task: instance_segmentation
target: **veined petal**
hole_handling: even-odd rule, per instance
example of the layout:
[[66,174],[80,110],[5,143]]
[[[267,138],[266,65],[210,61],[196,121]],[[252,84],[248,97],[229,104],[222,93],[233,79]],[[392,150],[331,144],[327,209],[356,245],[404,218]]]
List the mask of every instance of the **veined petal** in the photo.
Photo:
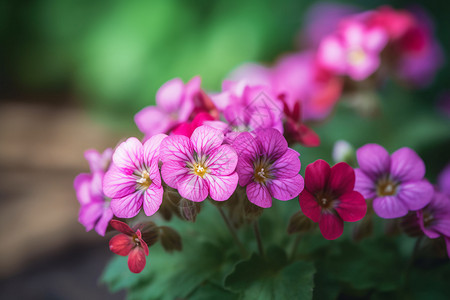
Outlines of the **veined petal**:
[[139,170],[143,159],[143,148],[141,143],[136,137],[132,137],[123,142],[118,146],[113,155],[113,159],[114,165],[118,168],[122,170]]
[[376,197],[376,187],[374,181],[368,176],[360,169],[355,169],[355,187],[354,189],[359,192],[363,195],[365,199],[371,199],[375,197]]
[[180,178],[177,189],[181,196],[187,199],[195,202],[199,202],[203,201],[207,198],[208,194],[208,187],[206,183],[206,180],[194,174],[187,174]]
[[109,243],[109,247],[112,252],[118,255],[125,256],[127,256],[133,248],[135,244],[133,241],[132,237],[124,234],[118,234],[111,239]]
[[169,136],[164,139],[161,143],[160,152],[160,158],[164,164],[165,162],[176,161],[183,164],[187,162],[192,162],[193,160],[192,154],[194,150],[191,141],[186,136],[178,135],[172,135],[174,136]]
[[421,209],[431,202],[434,193],[434,189],[432,185],[426,180],[420,180],[418,181],[414,181],[403,183],[400,185],[397,197],[407,206],[409,210],[413,210],[413,211]]
[[173,127],[178,123],[175,120],[171,119],[169,115],[157,107],[150,106],[143,109],[136,114],[134,118],[136,124],[139,130],[147,136],[152,136],[156,134],[162,133],[166,133]]
[[156,94],[156,103],[158,107],[163,111],[167,113],[176,112],[179,108],[183,97],[184,91],[184,85],[183,81],[179,78],[175,78],[168,81],[161,86],[158,90]]
[[215,150],[210,153],[210,156],[205,163],[207,167],[211,172],[211,175],[228,175],[235,171],[238,159],[236,152],[231,146],[227,145],[221,145]]
[[234,149],[235,149],[239,159],[240,160],[243,158],[252,158],[259,154],[258,144],[257,143],[255,138],[251,133],[247,132],[242,132],[235,138],[233,143],[232,145]]
[[111,220],[110,225],[116,230],[120,232],[130,236],[134,235],[135,232],[131,229],[129,225],[121,221],[115,220]]
[[156,186],[155,184],[151,184],[148,189],[145,190],[144,195],[143,205],[144,211],[147,216],[150,216],[156,213],[161,205],[162,201],[163,193],[164,192],[162,186]]
[[290,148],[288,148],[286,152],[277,160],[272,164],[271,168],[271,172],[273,172],[277,178],[281,178],[290,177],[296,176],[299,172],[301,167],[299,156],[300,154],[296,151]]
[[223,201],[228,200],[236,189],[238,181],[238,175],[235,171],[233,174],[222,176],[218,175],[218,176],[207,174],[204,179],[208,182],[209,192],[212,199],[216,201]]
[[404,147],[399,149],[392,154],[391,159],[391,166],[390,170],[394,178],[403,181],[407,181],[420,180],[424,178],[425,172],[425,165],[422,159],[418,156],[416,152],[409,148]]
[[375,179],[377,177],[382,174],[386,174],[389,172],[390,164],[390,158],[389,154],[382,146],[375,144],[367,144],[360,148],[356,152],[357,159],[361,170],[370,177]]
[[250,202],[260,207],[264,208],[268,208],[272,206],[272,198],[267,187],[255,182],[250,182],[247,186],[246,190],[247,196]]
[[387,219],[398,218],[404,216],[408,213],[408,209],[406,205],[396,196],[385,196],[383,197],[376,197],[373,202],[373,208],[375,212],[379,217]]
[[335,165],[331,168],[330,175],[328,181],[328,187],[332,190],[334,195],[338,197],[344,194],[349,193],[354,190],[355,180],[355,173],[352,167],[350,167],[346,162],[340,162]]
[[135,191],[135,192],[125,196],[121,198],[113,198],[111,202],[111,207],[114,215],[120,218],[131,218],[137,215],[142,207],[143,199],[143,195],[142,191]]
[[150,180],[151,178],[152,184],[152,185],[161,186],[161,177],[159,169],[159,162],[157,159],[153,159],[151,162],[151,163],[147,168],[149,175]]
[[278,179],[271,180],[267,185],[267,186],[272,197],[283,201],[290,200],[298,196],[304,187],[304,181],[301,175],[298,174],[292,177],[282,177]]
[[111,198],[119,198],[123,197],[132,193],[136,190],[136,178],[132,175],[127,173],[123,170],[118,169],[114,164],[111,167],[105,175],[103,179],[103,193],[107,196]]
[[343,221],[339,216],[333,213],[326,212],[321,214],[319,222],[319,228],[321,232],[325,239],[329,240],[333,240],[336,239],[342,235],[344,226]]
[[161,142],[168,136],[165,134],[158,134],[153,136],[149,139],[143,144],[143,161],[145,165],[150,165],[153,160],[157,160],[158,163],[159,159],[160,153],[160,148]]
[[299,202],[302,212],[309,218],[314,222],[319,222],[321,213],[321,208],[317,202],[315,196],[310,193],[307,189],[305,189],[300,193],[299,198]]
[[283,135],[277,130],[272,128],[268,128],[264,129],[255,130],[254,133],[255,133],[257,142],[261,148],[262,154],[267,156],[272,160],[276,160],[286,153],[288,146],[287,142]]
[[254,173],[254,169],[253,165],[252,160],[246,157],[241,156],[238,161],[237,165],[236,170],[239,176],[239,184],[242,186],[246,186],[252,180]]
[[344,221],[349,222],[353,222],[361,220],[365,216],[367,209],[367,205],[365,200],[363,196],[358,192],[354,191],[349,192],[344,194],[339,197],[339,203],[335,209],[339,215]]
[[305,187],[310,193],[314,194],[318,191],[324,190],[327,185],[328,180],[330,175],[331,169],[327,162],[323,160],[319,159],[312,163],[307,166],[305,172]]
[[140,273],[144,268],[146,264],[146,259],[144,251],[141,247],[134,247],[130,252],[128,256],[128,266],[131,272],[136,273]]
[[199,154],[206,154],[206,155],[210,154],[212,150],[220,146],[224,140],[224,136],[223,132],[217,129],[204,125],[202,125],[194,130],[190,139],[193,145],[194,150]]
[[185,164],[182,163],[178,161],[170,161],[163,163],[163,164],[161,168],[161,175],[165,183],[171,187],[177,189],[179,181],[186,176],[188,176],[189,171]]

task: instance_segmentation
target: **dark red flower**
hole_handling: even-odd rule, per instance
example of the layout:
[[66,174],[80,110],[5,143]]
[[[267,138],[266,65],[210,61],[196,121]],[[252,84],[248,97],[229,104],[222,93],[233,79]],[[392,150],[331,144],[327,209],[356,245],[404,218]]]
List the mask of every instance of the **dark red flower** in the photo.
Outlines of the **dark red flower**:
[[192,134],[195,129],[200,126],[206,121],[213,121],[214,119],[211,115],[206,112],[199,112],[191,122],[186,122],[179,124],[176,128],[172,130],[172,134],[181,135],[188,136],[186,137],[191,137]]
[[353,169],[346,163],[342,162],[337,164],[331,168],[325,160],[318,160],[308,165],[305,171],[305,188],[299,196],[299,202],[303,213],[313,221],[319,223],[319,227],[322,234],[326,239],[330,240],[335,239],[342,235],[344,226],[343,221],[350,222],[354,222],[362,219],[366,215],[367,205],[363,196],[358,192],[354,191],[355,179],[355,174]]
[[110,225],[115,229],[123,233],[114,236],[110,241],[109,246],[111,251],[116,254],[123,256],[128,256],[128,266],[131,272],[136,273],[140,273],[144,268],[146,264],[146,256],[148,256],[149,252],[147,243],[144,241],[140,228],[135,231],[129,227],[126,223],[116,220],[111,220]]

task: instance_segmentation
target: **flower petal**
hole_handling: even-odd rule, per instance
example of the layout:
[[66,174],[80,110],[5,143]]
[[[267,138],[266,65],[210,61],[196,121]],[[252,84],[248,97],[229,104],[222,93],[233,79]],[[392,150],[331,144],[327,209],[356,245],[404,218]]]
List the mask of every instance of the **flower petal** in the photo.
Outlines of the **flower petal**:
[[297,174],[296,176],[271,180],[267,185],[267,186],[272,197],[277,198],[275,199],[285,201],[290,200],[298,196],[304,187],[304,181],[301,175]]
[[160,152],[160,148],[161,142],[168,136],[165,134],[157,134],[148,139],[143,145],[143,161],[145,165],[149,166],[155,158],[159,162]]
[[275,174],[277,178],[292,177],[298,174],[300,170],[301,166],[299,156],[300,154],[296,151],[290,148],[288,148],[286,152],[277,160],[273,163],[271,167],[271,171]]
[[343,72],[345,65],[343,64],[345,55],[344,49],[342,44],[339,39],[335,36],[327,36],[321,41],[317,54],[318,60],[320,64],[329,69],[335,71],[339,72]]
[[323,160],[319,159],[312,163],[307,166],[305,172],[305,187],[310,193],[314,194],[319,191],[324,190],[327,184],[330,175],[331,169],[327,162]]
[[135,191],[135,192],[125,196],[121,198],[113,198],[111,201],[111,207],[114,215],[120,218],[131,218],[137,215],[142,207],[143,199],[143,195],[141,191]]
[[161,86],[158,90],[156,94],[156,103],[159,108],[166,113],[177,112],[180,106],[183,97],[184,91],[184,85],[183,81],[179,78],[175,78],[168,81]]
[[[103,213],[101,217],[98,221],[95,227],[95,230],[99,235],[104,236],[109,223],[113,217],[113,213],[111,208],[109,206],[106,208],[104,208]],[[104,203],[103,206],[105,205]]]
[[336,239],[342,235],[344,226],[343,221],[339,216],[333,213],[327,212],[321,214],[319,222],[319,228],[321,232],[325,239],[329,240],[333,240]]
[[134,235],[135,232],[131,229],[129,225],[121,221],[115,220],[111,220],[110,224],[114,229],[127,235]]
[[353,191],[348,192],[350,193],[346,193],[339,197],[339,204],[335,208],[337,212],[342,219],[347,222],[353,222],[361,220],[365,216],[367,209],[367,204],[363,196],[359,192]]
[[365,199],[371,199],[376,197],[376,187],[374,181],[368,176],[360,169],[355,169],[355,187],[354,189],[359,192],[363,195]]
[[192,134],[190,139],[193,145],[194,150],[199,154],[210,154],[211,151],[221,145],[224,139],[224,135],[223,132],[217,129],[210,127],[206,125],[201,126],[196,128]]
[[136,189],[136,178],[131,175],[131,170],[127,171],[121,170],[114,165],[113,164],[105,175],[103,181],[103,193],[107,196],[111,198],[120,198],[133,193]]
[[159,187],[154,184],[151,184],[147,190],[145,190],[144,194],[143,205],[144,211],[147,216],[150,216],[156,213],[161,205],[162,201],[163,193],[163,188],[164,187],[160,186]]
[[103,202],[92,202],[81,206],[78,219],[81,224],[86,228],[86,232],[92,230],[97,222],[100,218],[103,212],[103,208],[104,204]]
[[232,174],[224,176],[219,176],[209,175],[205,176],[205,180],[208,182],[209,192],[212,199],[216,201],[223,201],[228,200],[236,189],[238,181],[238,174],[234,172]]
[[271,159],[276,160],[280,158],[287,151],[288,147],[287,141],[284,137],[278,130],[271,128],[261,129],[253,131],[255,132],[257,142],[261,148],[262,153],[261,154],[265,155]]
[[361,170],[367,175],[372,178],[378,177],[379,175],[388,173],[390,165],[390,159],[389,154],[382,146],[375,144],[367,144],[360,148],[356,152],[357,159]]
[[394,152],[391,157],[391,166],[390,170],[395,179],[402,181],[420,180],[424,178],[425,172],[425,165],[422,159],[418,156],[416,152],[409,148],[401,148]]
[[112,252],[118,255],[125,256],[127,256],[130,252],[134,246],[135,244],[133,241],[132,237],[124,234],[118,234],[111,239],[109,243],[109,247]]
[[444,237],[444,239],[446,244],[447,254],[450,259],[450,237],[446,237],[448,236]]
[[398,197],[408,208],[408,209],[413,211],[421,209],[430,203],[434,193],[434,189],[432,185],[426,180],[421,180],[417,181],[413,181],[401,184],[399,188]]
[[180,178],[177,189],[181,196],[187,199],[195,202],[199,202],[203,201],[207,198],[208,194],[208,187],[205,179],[201,178],[201,177],[194,174],[188,174]]
[[76,192],[76,195],[78,200],[81,205],[89,204],[92,200],[91,194],[91,190],[92,174],[82,173],[78,175],[77,175],[74,181],[73,185]]
[[432,239],[437,238],[440,236],[440,233],[436,232],[436,230],[431,226],[429,226],[425,227],[424,222],[423,216],[423,212],[424,211],[420,210],[416,212],[417,214],[419,224],[421,229],[425,235]]
[[239,184],[242,186],[246,186],[253,179],[254,171],[252,160],[247,157],[243,156],[241,156],[238,161],[237,165],[236,170],[239,176]]
[[355,180],[355,173],[352,167],[350,167],[346,162],[340,162],[335,165],[331,168],[330,175],[328,181],[328,186],[336,197],[338,197],[344,194],[349,193],[354,190]]
[[379,217],[387,219],[398,218],[404,216],[408,213],[408,209],[406,205],[396,196],[385,196],[383,197],[376,197],[373,202],[373,208],[375,212]]
[[128,266],[131,272],[136,273],[140,273],[144,268],[146,264],[146,259],[144,251],[141,247],[136,247],[131,250],[131,251],[128,256]]
[[171,161],[175,161],[179,162],[183,164],[187,162],[192,162],[193,160],[192,154],[194,150],[191,141],[186,136],[178,135],[173,135],[166,138],[161,142],[160,153],[160,158],[163,163],[169,162]]
[[238,159],[236,152],[231,146],[227,145],[221,145],[215,150],[210,153],[210,156],[205,163],[207,167],[211,172],[212,175],[228,175],[235,171]]
[[123,142],[118,146],[113,155],[113,161],[116,167],[123,170],[139,170],[141,163],[143,160],[143,148],[141,143],[136,137],[132,137]]
[[178,161],[170,161],[163,163],[163,164],[161,168],[161,175],[165,183],[171,187],[176,189],[181,178],[183,178],[187,175],[189,171],[186,166]]
[[319,222],[321,213],[321,208],[317,202],[316,199],[309,191],[305,189],[300,193],[299,198],[299,202],[301,209],[304,214],[305,215],[313,221],[315,222]]
[[169,115],[168,115],[158,107],[150,106],[143,109],[136,114],[134,118],[136,124],[139,130],[147,136],[152,136],[156,134],[162,133],[166,133],[173,127],[178,123],[175,120],[171,119]]
[[248,198],[250,202],[260,207],[264,208],[268,208],[272,206],[272,198],[267,187],[255,182],[252,182],[247,185],[246,192]]

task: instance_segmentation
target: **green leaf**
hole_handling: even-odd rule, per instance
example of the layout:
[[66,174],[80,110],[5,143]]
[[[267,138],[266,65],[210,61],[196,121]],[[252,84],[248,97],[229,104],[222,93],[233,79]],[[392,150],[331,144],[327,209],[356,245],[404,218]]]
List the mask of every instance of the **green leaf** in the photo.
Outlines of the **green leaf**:
[[215,285],[211,283],[206,283],[198,288],[189,298],[191,300],[208,300],[212,299],[217,300],[231,300],[238,299],[238,295],[229,291],[225,290],[224,288],[217,285]]
[[247,299],[311,299],[313,288],[313,278],[315,271],[313,263],[309,262],[299,261],[290,265],[286,265],[286,259],[278,257],[277,259],[269,254],[269,258],[265,259],[255,253],[250,259],[241,262],[237,264],[234,270],[225,280],[225,287],[241,294],[242,298]]

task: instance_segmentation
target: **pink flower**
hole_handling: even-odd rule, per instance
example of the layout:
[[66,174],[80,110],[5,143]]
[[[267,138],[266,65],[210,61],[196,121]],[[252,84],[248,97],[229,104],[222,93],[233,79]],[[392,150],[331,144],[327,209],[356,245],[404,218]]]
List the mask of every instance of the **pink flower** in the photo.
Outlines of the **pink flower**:
[[385,31],[380,27],[368,27],[356,17],[354,19],[343,22],[337,32],[324,38],[319,47],[317,57],[319,64],[328,69],[339,74],[348,75],[353,79],[359,81],[365,79],[376,71],[380,64],[380,53],[386,45],[388,37]]
[[450,196],[439,192],[435,191],[432,199],[430,203],[422,209],[416,212],[418,217],[420,226],[425,235],[432,239],[439,238],[437,237],[443,236],[446,243],[448,256],[450,257]]
[[194,108],[194,99],[201,92],[200,85],[202,80],[198,77],[194,77],[185,86],[181,79],[177,78],[170,80],[160,87],[156,95],[156,106],[150,106],[143,109],[135,115],[135,121],[140,131],[142,131],[148,138],[159,133],[167,133],[180,123],[185,122],[188,120]]
[[116,254],[123,256],[128,256],[128,266],[131,272],[136,273],[140,273],[144,268],[146,264],[146,258],[149,254],[148,244],[143,240],[142,235],[140,229],[134,230],[129,227],[126,223],[116,220],[111,220],[110,225],[115,229],[122,233],[117,235],[110,240],[109,245],[111,251]]
[[233,144],[239,156],[239,160],[237,166],[237,172],[239,175],[239,184],[244,187],[246,186],[246,193],[250,202],[258,206],[265,208],[271,207],[272,203],[272,197],[283,201],[290,200],[297,196],[303,188],[303,179],[299,174],[301,165],[298,153],[292,149],[288,148],[287,142],[281,133],[274,129],[261,129],[250,133],[246,132],[239,135]]
[[367,15],[367,19],[366,21],[369,27],[374,27],[372,28],[380,27],[384,29],[389,36],[390,39],[396,39],[405,34],[406,31],[415,23],[415,19],[413,15],[409,12],[405,10],[396,10],[388,6],[381,6],[375,11]]
[[173,128],[172,134],[179,135],[183,135],[189,137],[190,137],[195,129],[200,126],[204,124],[205,121],[213,121],[214,119],[212,116],[205,112],[199,112],[195,117],[192,121],[193,122],[186,122],[179,124],[174,130]]
[[159,134],[152,137],[143,144],[137,138],[130,138],[126,141],[120,144],[113,155],[113,164],[105,176],[103,183],[103,188],[106,195],[112,199],[111,205],[114,215],[121,218],[132,218],[138,214],[142,206],[146,215],[150,216],[157,212],[162,202],[163,191],[159,169],[159,149],[161,141],[166,138],[166,134]]
[[450,164],[447,164],[447,165],[441,173],[439,174],[438,179],[438,187],[440,191],[448,195],[450,195]]
[[107,149],[101,154],[95,150],[89,150],[85,152],[85,157],[88,161],[91,169],[91,174],[83,173],[77,176],[74,181],[74,188],[76,191],[77,198],[81,206],[79,213],[79,222],[89,231],[94,228],[99,235],[104,236],[109,222],[112,219],[113,215],[110,205],[110,199],[105,196],[102,189],[102,181],[106,171],[109,166],[112,154],[112,149]]
[[224,138],[222,131],[203,125],[194,130],[190,138],[180,135],[175,135],[167,137],[161,144],[161,159],[163,163],[161,171],[164,182],[171,187],[177,189],[181,196],[192,201],[199,202],[203,201],[210,195],[213,200],[220,201],[228,200],[237,186],[238,176],[235,171],[237,160],[237,156],[235,151],[230,145],[222,145]]
[[313,221],[319,223],[319,228],[325,239],[332,240],[342,236],[344,224],[343,221],[350,222],[354,222],[362,219],[366,215],[367,206],[363,196],[358,192],[354,191],[355,179],[355,174],[353,169],[347,164],[343,162],[336,164],[331,168],[324,160],[318,160],[313,163],[308,165],[305,171],[305,188],[299,196],[299,203],[303,213]]
[[391,155],[381,146],[376,144],[367,144],[357,150],[356,154],[360,169],[355,169],[356,177],[356,190],[360,192],[366,199],[373,199],[373,208],[376,214],[383,218],[396,218],[404,216],[410,211],[415,211],[423,208],[430,202],[433,194],[433,187],[428,181],[424,179],[425,171],[425,166],[421,158],[410,148],[402,148],[398,150]]

